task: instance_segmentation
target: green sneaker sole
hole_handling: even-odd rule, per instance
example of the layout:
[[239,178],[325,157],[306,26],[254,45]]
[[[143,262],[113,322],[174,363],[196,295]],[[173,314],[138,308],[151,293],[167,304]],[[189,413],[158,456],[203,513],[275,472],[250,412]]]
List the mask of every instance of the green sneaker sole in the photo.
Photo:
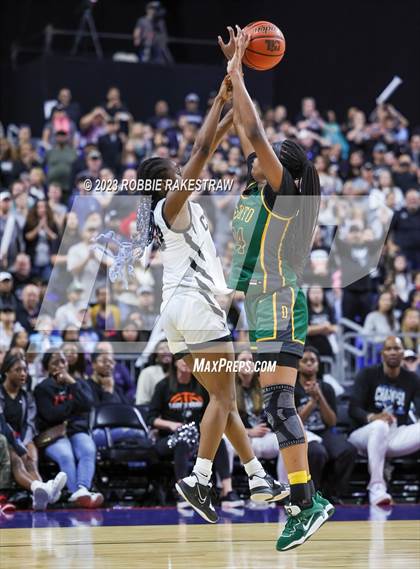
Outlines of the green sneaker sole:
[[325,510],[325,513],[319,516],[307,533],[297,540],[292,542],[288,546],[279,547],[278,543],[277,541],[276,547],[277,551],[288,551],[297,547],[301,545],[310,539],[312,535],[314,535],[329,518]]

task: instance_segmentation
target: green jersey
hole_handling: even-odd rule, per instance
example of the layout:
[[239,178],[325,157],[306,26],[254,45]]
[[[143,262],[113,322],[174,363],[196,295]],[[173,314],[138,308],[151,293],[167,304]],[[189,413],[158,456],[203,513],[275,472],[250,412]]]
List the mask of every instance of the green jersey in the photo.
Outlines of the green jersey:
[[[286,236],[297,212],[297,200],[293,198],[298,192],[290,173],[284,168],[282,184],[279,192],[274,192],[268,184],[260,185],[249,176],[246,189],[242,194],[233,215],[232,228],[235,244],[232,262],[232,266],[228,284],[230,288],[254,294],[263,294],[284,287],[297,285],[297,279],[295,274],[284,257],[284,245]],[[248,159],[248,167],[250,173],[255,155],[251,155]]]

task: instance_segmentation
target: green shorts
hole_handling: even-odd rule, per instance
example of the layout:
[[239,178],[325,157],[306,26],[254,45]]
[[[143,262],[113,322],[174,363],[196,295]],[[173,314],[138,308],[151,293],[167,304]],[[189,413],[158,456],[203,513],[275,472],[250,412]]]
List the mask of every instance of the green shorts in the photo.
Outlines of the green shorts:
[[257,295],[246,295],[245,305],[251,349],[259,355],[285,353],[292,354],[302,358],[308,326],[308,315],[306,298],[301,289],[292,287],[284,287],[274,292]]

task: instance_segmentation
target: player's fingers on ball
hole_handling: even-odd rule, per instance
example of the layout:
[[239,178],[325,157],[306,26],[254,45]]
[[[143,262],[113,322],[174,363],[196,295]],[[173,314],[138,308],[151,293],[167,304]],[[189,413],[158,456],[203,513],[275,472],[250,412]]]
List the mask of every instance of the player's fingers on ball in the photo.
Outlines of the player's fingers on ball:
[[230,26],[227,27],[227,28],[229,35],[229,40],[232,41],[234,40],[234,36],[235,37],[233,28]]

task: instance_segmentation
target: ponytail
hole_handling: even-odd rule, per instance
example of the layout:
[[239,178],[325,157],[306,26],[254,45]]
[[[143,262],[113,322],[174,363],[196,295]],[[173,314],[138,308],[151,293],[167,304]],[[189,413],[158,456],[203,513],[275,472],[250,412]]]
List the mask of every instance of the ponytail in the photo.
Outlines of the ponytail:
[[281,146],[279,159],[282,164],[290,173],[295,180],[300,180],[300,192],[298,212],[294,219],[286,236],[284,249],[285,259],[297,276],[298,280],[302,279],[303,272],[311,249],[318,218],[320,203],[320,186],[319,177],[315,167],[307,158],[304,150],[300,145],[286,138]]

